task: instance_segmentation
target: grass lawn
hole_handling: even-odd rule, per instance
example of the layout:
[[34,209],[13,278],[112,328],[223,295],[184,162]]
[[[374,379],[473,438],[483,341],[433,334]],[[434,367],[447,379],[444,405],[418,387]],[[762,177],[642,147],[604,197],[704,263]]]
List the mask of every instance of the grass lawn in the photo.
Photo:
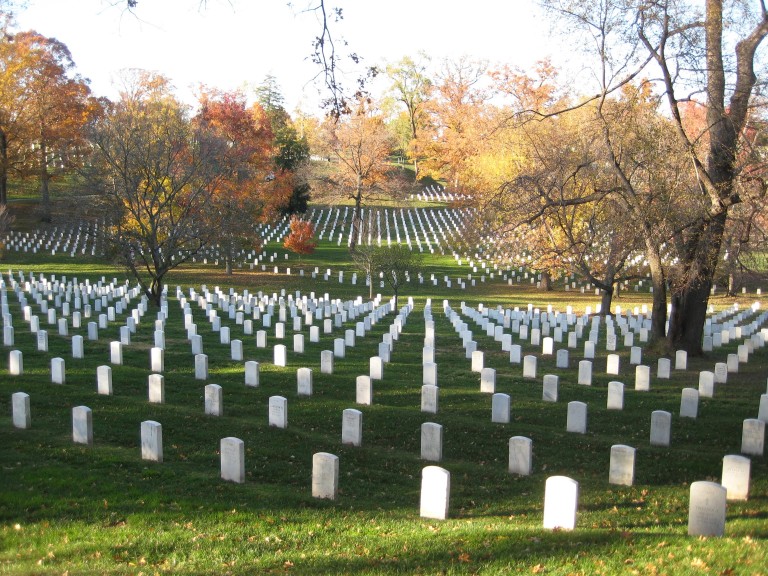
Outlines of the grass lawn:
[[[723,455],[740,453],[742,420],[756,417],[768,374],[765,349],[759,349],[709,398],[700,398],[697,419],[678,417],[682,388],[697,387],[699,370],[711,370],[742,342],[732,342],[703,358],[689,358],[688,369],[665,381],[655,378],[656,355],[644,349],[642,362],[653,367],[650,392],[634,391],[634,368],[619,338],[620,375],[606,375],[605,326],[601,327],[591,387],[575,383],[586,335],[570,353],[570,369],[556,369],[554,356],[541,355],[541,347],[524,343],[524,354],[538,355],[537,379],[523,379],[521,368],[465,314],[464,318],[488,366],[497,370],[496,391],[511,395],[512,419],[508,424],[491,423],[491,394],[483,393],[457,334],[443,310],[444,299],[458,312],[462,305],[526,309],[528,303],[564,312],[569,304],[580,314],[600,298],[573,292],[540,293],[524,283],[510,286],[496,277],[463,290],[413,283],[402,290],[401,306],[412,296],[415,302],[380,382],[375,380],[372,406],[355,404],[355,379],[369,370],[369,362],[397,314],[390,313],[335,362],[333,375],[320,373],[320,355],[362,316],[310,343],[305,325],[305,353],[292,353],[292,324],[287,325],[288,366],[273,366],[274,322],[264,349],[221,309],[222,324],[244,343],[245,359],[260,362],[260,386],[245,387],[243,362],[235,362],[195,300],[189,303],[210,364],[208,380],[198,380],[175,286],[240,291],[328,296],[346,301],[368,294],[365,285],[350,285],[351,268],[343,248],[325,242],[314,256],[279,262],[294,269],[291,276],[241,268],[230,278],[213,265],[195,265],[171,274],[165,335],[165,404],[148,403],[147,389],[156,310],[150,307],[125,350],[123,365],[112,365],[113,395],[97,395],[96,367],[110,364],[110,345],[139,299],[90,342],[85,324],[60,337],[28,292],[27,299],[49,334],[49,351],[40,352],[9,280],[8,270],[79,280],[124,282],[122,272],[98,260],[6,253],[3,273],[16,341],[0,355],[0,450],[0,574],[583,574],[768,574],[768,468],[764,457],[752,457],[750,499],[728,503],[725,538],[687,536],[689,484],[701,480],[720,481]],[[428,463],[420,459],[420,426],[427,421],[443,425],[443,461],[439,464],[451,473],[449,520],[419,518],[421,472]],[[552,475],[565,475],[579,482],[579,507],[575,531],[542,529],[544,484]],[[438,414],[420,412],[425,307],[430,297],[435,326],[439,392]],[[339,456],[339,493],[335,501],[315,499],[311,494],[313,453],[328,452]],[[239,437],[245,444],[245,483],[221,481],[219,441],[226,437]],[[637,448],[635,485],[627,487],[608,484],[610,448],[617,443]],[[508,474],[508,439],[523,435],[533,440],[533,473],[527,477]],[[164,462],[141,460],[140,423],[148,419],[162,423]],[[92,409],[94,442],[89,448],[72,442],[72,407],[83,405]],[[360,448],[341,444],[342,411],[353,407],[363,412],[363,439]],[[671,446],[650,446],[650,419],[654,409],[672,413]],[[11,421],[11,394],[21,391],[30,395],[31,429],[15,429]],[[566,433],[567,403],[575,399],[588,404],[587,434]],[[268,426],[268,400],[276,394],[288,398],[288,427],[281,429]],[[224,415],[217,417],[204,414],[204,386],[211,382],[223,386]],[[467,276],[451,257],[425,260],[425,275]],[[625,382],[624,410],[606,409],[607,387],[610,380]],[[313,369],[313,396],[296,394],[296,371],[303,366]],[[558,402],[542,402],[542,376],[559,375]],[[55,356],[66,359],[66,384],[51,384],[50,363]],[[712,299],[715,308],[749,307],[759,296]],[[650,303],[647,293],[627,291],[617,303],[626,309]],[[8,354],[13,348],[23,352],[24,374],[10,376]],[[72,336],[85,335],[85,359],[72,359]],[[308,277],[314,268],[334,270],[329,282]]]

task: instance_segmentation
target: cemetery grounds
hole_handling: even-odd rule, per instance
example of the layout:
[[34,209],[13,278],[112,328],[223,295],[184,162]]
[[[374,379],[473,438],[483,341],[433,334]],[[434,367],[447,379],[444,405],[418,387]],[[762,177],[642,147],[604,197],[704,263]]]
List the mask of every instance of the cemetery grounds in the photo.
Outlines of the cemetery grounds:
[[[397,318],[395,310],[384,316],[334,360],[332,375],[321,371],[321,355],[369,312],[365,312],[309,342],[309,326],[301,324],[305,352],[295,354],[288,296],[368,303],[368,290],[361,279],[353,286],[347,247],[325,237],[313,256],[287,257],[276,240],[266,245],[263,265],[240,267],[228,278],[212,257],[170,274],[164,335],[164,403],[148,402],[148,384],[157,310],[150,306],[123,349],[122,364],[111,364],[110,346],[140,302],[139,294],[92,340],[85,338],[83,358],[72,358],[73,337],[87,334],[86,319],[75,329],[70,311],[67,335],[60,335],[27,290],[26,299],[48,334],[48,351],[40,351],[11,281],[39,280],[125,286],[124,273],[95,256],[5,251],[2,276],[15,340],[0,356],[0,409],[5,416],[1,427],[0,574],[742,574],[768,574],[768,469],[764,456],[752,455],[749,499],[728,502],[724,537],[688,536],[689,486],[696,481],[720,482],[724,455],[740,454],[743,420],[756,418],[768,376],[768,350],[759,347],[708,397],[699,397],[697,418],[679,417],[682,389],[698,387],[699,375],[736,353],[743,339],[733,340],[700,358],[688,358],[686,371],[672,368],[669,380],[657,378],[658,350],[642,348],[642,363],[651,367],[650,391],[637,391],[630,351],[618,338],[619,374],[607,375],[606,324],[601,322],[589,386],[577,383],[588,327],[570,353],[568,368],[556,368],[556,356],[514,333],[512,342],[537,359],[536,378],[523,378],[523,369],[478,323],[495,309],[566,313],[570,305],[575,320],[600,301],[591,289],[539,293],[527,278],[474,270],[449,255],[426,255],[421,283],[414,275],[400,293],[400,307],[412,304],[368,405],[356,404],[356,377],[369,374],[369,363]],[[277,296],[270,328],[253,318],[253,329],[268,333],[264,349],[224,308],[213,307],[233,339],[242,339],[244,360],[237,362],[195,297],[218,288],[222,294]],[[542,528],[546,478],[559,474],[579,482],[577,523],[573,530]],[[496,370],[495,392],[510,395],[510,423],[492,422],[492,394],[480,391],[480,378],[444,308],[445,301],[467,326],[486,366]],[[419,512],[422,468],[438,464],[450,472],[450,502],[447,520],[421,518]],[[425,314],[432,310],[439,405],[436,413],[421,412]],[[335,500],[312,497],[312,461],[318,451],[338,456],[338,490]],[[752,285],[740,298],[712,297],[713,313],[728,312],[724,321],[746,311],[740,326],[756,320],[768,304]],[[244,442],[244,483],[227,482],[220,477],[220,440],[231,436]],[[634,485],[609,484],[610,447],[618,443],[636,448]],[[208,361],[207,379],[198,379],[176,286],[187,299]],[[163,462],[142,460],[139,425],[146,420],[163,424]],[[516,435],[532,439],[532,474],[510,474],[508,440]],[[420,458],[420,430],[425,421],[442,424],[442,462],[428,462]],[[90,407],[94,440],[90,446],[72,442],[72,408]],[[362,445],[342,445],[342,412],[350,407],[362,412]],[[651,412],[661,410],[672,414],[670,446],[650,445]],[[566,432],[568,402],[581,401],[588,407],[586,434]],[[651,303],[645,288],[628,288],[615,303],[625,315]],[[13,426],[11,396],[19,391],[30,395],[30,428]],[[268,426],[269,397],[287,398],[287,428]],[[204,387],[214,382],[222,387],[222,416],[204,413]],[[607,409],[608,382],[624,382],[623,410]],[[111,366],[113,394],[97,394],[97,367]],[[297,369],[312,369],[312,396],[297,395]],[[558,376],[557,402],[542,401],[543,375]],[[259,362],[259,386],[244,385],[244,361]],[[284,340],[275,338],[281,293],[288,307]],[[52,383],[51,360],[65,359],[65,384]],[[10,375],[10,350],[23,354],[23,374]],[[275,366],[273,346],[287,345],[287,366]],[[381,298],[372,309],[386,304],[392,294],[377,286]],[[444,276],[466,280],[447,287]]]

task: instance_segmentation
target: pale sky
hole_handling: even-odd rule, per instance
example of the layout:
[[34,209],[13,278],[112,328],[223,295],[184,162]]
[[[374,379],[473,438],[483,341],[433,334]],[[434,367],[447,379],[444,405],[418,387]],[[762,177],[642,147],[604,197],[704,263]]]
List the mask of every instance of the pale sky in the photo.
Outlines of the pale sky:
[[[120,69],[135,68],[158,71],[171,79],[180,97],[192,103],[194,88],[200,84],[225,90],[259,84],[268,73],[276,77],[285,98],[285,107],[291,112],[298,106],[310,113],[316,113],[317,89],[312,81],[319,69],[309,60],[313,40],[319,30],[315,14],[301,13],[310,0],[294,0],[292,6],[281,0],[141,0],[133,15],[122,10],[126,0],[28,0],[28,8],[17,14],[18,30],[33,29],[46,36],[57,38],[69,47],[80,74],[90,80],[94,94],[115,98],[112,80]],[[547,38],[548,26],[532,0],[386,0],[328,0],[329,5],[343,7],[344,19],[333,25],[334,34],[342,36],[367,65],[396,61],[406,55],[415,56],[423,50],[435,61],[463,56],[525,67],[546,56],[559,56],[552,52],[552,42]]]

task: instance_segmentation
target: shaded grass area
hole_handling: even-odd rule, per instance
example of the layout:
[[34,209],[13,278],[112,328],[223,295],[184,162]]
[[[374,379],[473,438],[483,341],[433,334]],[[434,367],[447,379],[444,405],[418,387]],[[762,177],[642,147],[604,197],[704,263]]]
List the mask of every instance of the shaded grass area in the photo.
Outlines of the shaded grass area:
[[[96,395],[95,366],[109,362],[108,341],[118,338],[118,322],[101,332],[99,342],[86,342],[86,359],[71,359],[69,337],[52,336],[49,353],[39,352],[11,297],[17,348],[24,352],[25,375],[1,378],[0,409],[10,414],[10,394],[22,389],[31,395],[33,424],[31,430],[15,430],[7,420],[0,457],[4,486],[0,500],[2,572],[15,574],[104,573],[118,574],[387,573],[605,573],[759,573],[766,564],[768,489],[765,460],[753,457],[751,500],[729,504],[726,539],[699,539],[686,537],[688,485],[694,480],[719,480],[722,455],[739,452],[741,421],[756,414],[758,396],[765,391],[765,365],[760,352],[710,400],[701,400],[699,420],[674,419],[671,448],[649,446],[650,411],[661,408],[677,414],[681,387],[694,385],[698,369],[710,368],[715,358],[692,359],[689,371],[667,382],[654,380],[651,393],[633,392],[627,353],[622,352],[622,376],[627,386],[624,412],[605,410],[607,381],[604,352],[595,361],[593,386],[575,385],[575,370],[555,370],[553,358],[540,357],[538,380],[529,382],[491,339],[474,329],[479,348],[486,351],[486,364],[498,370],[497,390],[512,395],[512,423],[490,424],[490,395],[479,393],[479,381],[446,317],[434,306],[441,405],[437,415],[420,413],[422,303],[410,316],[381,382],[375,382],[373,406],[355,406],[355,376],[367,372],[368,360],[394,316],[376,326],[343,360],[337,358],[334,375],[319,374],[320,351],[332,348],[331,335],[307,346],[305,355],[290,354],[288,368],[271,366],[272,331],[268,349],[260,349],[246,336],[246,358],[261,362],[261,386],[244,387],[242,365],[229,360],[229,346],[220,345],[196,305],[194,311],[212,371],[207,382],[197,381],[177,302],[172,298],[166,334],[166,404],[147,403],[147,380],[153,325],[144,318],[120,366],[113,366],[114,396]],[[443,522],[418,518],[420,481],[419,428],[427,420],[444,425],[444,465],[452,474],[451,519]],[[578,526],[573,533],[541,530],[544,480],[554,474],[565,474],[581,482]],[[310,498],[312,454],[320,450],[340,457],[340,494],[335,503]],[[218,441],[227,435],[242,438],[246,447],[246,484],[236,485],[219,480]],[[621,442],[638,448],[637,481],[632,488],[607,484],[610,445]],[[527,435],[534,441],[534,474],[527,478],[507,474],[507,440],[513,435]],[[163,424],[165,461],[160,464],[140,460],[139,423],[150,418]],[[93,409],[94,445],[88,448],[71,443],[71,407],[85,404]],[[341,412],[351,406],[364,412],[363,447],[341,446]],[[589,430],[585,436],[565,433],[566,403],[575,398],[589,405]],[[267,400],[275,393],[289,398],[287,430],[267,427]],[[203,386],[211,381],[224,386],[224,417],[203,415]],[[560,402],[542,403],[540,378],[545,372],[561,375]],[[296,367],[314,368],[314,396],[296,397]],[[67,358],[67,383],[50,384],[50,357]],[[571,366],[581,357],[573,351]]]

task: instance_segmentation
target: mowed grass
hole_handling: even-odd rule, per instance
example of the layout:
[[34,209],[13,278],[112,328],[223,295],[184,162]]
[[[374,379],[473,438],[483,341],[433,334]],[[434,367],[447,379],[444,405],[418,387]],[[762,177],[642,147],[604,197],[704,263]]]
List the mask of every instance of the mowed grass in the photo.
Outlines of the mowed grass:
[[[219,268],[196,264],[171,275],[165,358],[165,404],[148,403],[147,382],[156,311],[150,308],[124,352],[124,365],[112,366],[114,395],[101,397],[96,391],[96,367],[109,363],[109,341],[118,339],[124,316],[85,344],[86,358],[72,359],[71,336],[88,333],[84,327],[61,337],[40,313],[41,325],[49,330],[49,352],[39,352],[12,289],[6,289],[15,332],[15,346],[24,354],[24,375],[8,375],[8,346],[0,359],[0,409],[6,415],[0,436],[0,574],[396,574],[767,574],[768,467],[764,457],[753,457],[750,500],[729,503],[725,538],[687,537],[689,483],[699,480],[720,481],[723,455],[740,453],[742,420],[757,416],[760,395],[766,393],[766,350],[759,350],[709,399],[701,398],[697,420],[678,417],[681,389],[697,386],[698,374],[737,350],[735,342],[704,358],[689,358],[689,368],[666,381],[653,378],[651,392],[636,392],[629,351],[620,346],[621,375],[607,376],[603,326],[591,386],[576,385],[577,363],[583,356],[583,339],[571,354],[569,370],[555,369],[555,357],[542,357],[540,347],[525,345],[524,352],[539,355],[538,378],[528,381],[494,340],[466,317],[487,365],[497,369],[497,391],[512,396],[512,423],[491,424],[491,396],[479,392],[479,380],[441,306],[513,306],[594,308],[599,297],[573,292],[538,293],[529,286],[488,280],[464,291],[414,282],[402,289],[401,306],[413,295],[415,305],[374,390],[373,406],[355,405],[355,377],[368,373],[370,359],[396,315],[390,314],[335,363],[334,374],[320,374],[320,351],[331,349],[340,329],[311,344],[305,327],[305,354],[292,353],[292,331],[287,326],[288,367],[273,366],[274,328],[268,330],[268,348],[262,349],[220,310],[223,321],[244,344],[245,359],[261,362],[260,387],[245,387],[243,362],[234,362],[195,302],[191,307],[209,359],[209,380],[198,380],[174,286],[271,293],[302,291],[347,300],[368,295],[366,286],[349,284],[350,267],[343,248],[328,244],[301,262],[279,256],[279,267],[305,268],[305,277],[245,269],[228,278]],[[431,420],[444,428],[443,467],[451,472],[450,520],[440,521],[419,518],[420,470],[431,463],[420,460],[420,425]],[[5,269],[92,280],[124,278],[119,271],[99,261],[8,253]],[[573,532],[542,530],[545,479],[560,473],[580,482],[578,525]],[[440,395],[437,415],[420,412],[424,307],[432,299]],[[340,458],[340,489],[335,502],[311,497],[312,455],[322,450]],[[231,435],[245,442],[246,482],[238,485],[220,480],[219,441]],[[610,446],[619,443],[637,447],[636,483],[631,488],[607,484]],[[508,474],[508,439],[518,434],[533,439],[533,475],[521,477]],[[154,419],[163,425],[164,463],[141,461],[140,422]],[[72,408],[81,404],[93,409],[94,444],[88,448],[72,442]],[[363,412],[363,446],[341,445],[342,410],[355,407]],[[649,445],[651,411],[666,410],[673,414],[671,447]],[[31,395],[32,428],[20,431],[11,425],[11,394],[20,390]],[[588,432],[582,435],[565,432],[567,403],[573,399],[588,403]],[[269,428],[267,416],[269,396],[288,397],[288,429]],[[223,386],[224,416],[205,416],[202,390],[210,382]],[[468,275],[451,258],[425,259],[425,274]],[[625,382],[625,409],[606,410],[607,384],[611,379]],[[559,402],[543,403],[541,379],[547,373],[560,375]],[[314,395],[302,398],[296,395],[296,369],[313,368]],[[51,384],[50,362],[55,356],[66,359],[66,384]],[[627,292],[618,303],[629,309],[649,302],[645,293]],[[646,349],[643,360],[655,370],[656,358]],[[728,308],[734,301],[715,297],[714,305]],[[322,277],[314,281],[308,276],[317,265]],[[328,282],[321,279],[329,266],[335,272]],[[742,309],[756,299],[740,299]]]

